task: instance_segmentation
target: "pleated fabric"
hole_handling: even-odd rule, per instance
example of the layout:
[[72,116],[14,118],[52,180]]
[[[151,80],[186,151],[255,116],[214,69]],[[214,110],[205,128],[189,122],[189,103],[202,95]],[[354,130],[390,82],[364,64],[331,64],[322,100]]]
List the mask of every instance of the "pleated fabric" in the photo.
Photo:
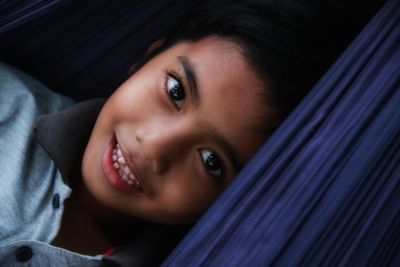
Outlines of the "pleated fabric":
[[12,1],[4,0],[0,2],[0,34],[11,30],[21,25],[50,11],[54,8],[56,8],[61,4],[67,2],[60,0],[24,0]]
[[400,266],[400,4],[398,0],[389,0],[296,109],[259,151],[228,188],[201,219],[162,266],[328,266]]
[[128,0],[119,0],[115,1],[103,0],[84,1],[76,0],[0,0],[0,59],[30,74],[44,83],[53,90],[80,100],[96,97],[107,97],[124,81],[128,78],[129,71],[136,61],[146,53],[147,49],[153,42],[162,37],[191,9],[198,4],[201,0],[154,0],[150,1]]

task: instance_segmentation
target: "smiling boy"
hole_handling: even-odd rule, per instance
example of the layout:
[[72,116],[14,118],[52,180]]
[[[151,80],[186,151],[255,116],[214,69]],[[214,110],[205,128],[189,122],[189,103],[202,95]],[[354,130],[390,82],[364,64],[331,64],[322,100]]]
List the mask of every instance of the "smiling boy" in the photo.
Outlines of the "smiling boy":
[[[118,225],[124,225],[131,217],[162,224],[192,224],[207,208],[230,182],[242,166],[265,140],[265,136],[260,130],[268,114],[261,97],[262,83],[243,58],[238,47],[220,38],[213,37],[194,42],[183,42],[173,46],[153,58],[117,89],[104,105],[100,112],[84,153],[82,164],[82,178],[73,185],[73,193],[66,205],[66,213],[55,244],[74,251],[88,253],[116,245],[109,241],[117,239],[120,234]],[[76,229],[90,234],[90,250],[84,249],[74,241]],[[114,227],[103,227],[111,221]]]
[[[0,210],[0,265],[12,265],[15,261],[41,265],[71,266],[98,266],[117,263],[129,266],[145,266],[158,265],[182,236],[175,230],[195,222],[227,186],[260,146],[322,74],[349,40],[345,38],[328,43],[324,38],[333,34],[328,25],[342,32],[341,23],[329,7],[321,8],[310,0],[294,7],[290,1],[233,2],[228,5],[220,3],[200,11],[151,48],[148,56],[108,100],[91,101],[73,105],[71,100],[48,91],[40,84],[23,74],[4,65],[0,66],[0,112],[1,148],[0,175],[1,179]],[[117,251],[109,257],[98,255],[111,247],[117,247]],[[316,53],[322,46],[325,56]],[[328,15],[332,16],[338,25],[332,24]],[[165,226],[178,225],[176,229]]]
[[267,117],[266,107],[258,96],[262,89],[262,82],[254,73],[243,58],[238,47],[220,38],[207,38],[195,43],[180,43],[157,56],[149,62],[124,83],[109,99],[101,111],[85,152],[82,166],[84,181],[90,192],[102,203],[108,207],[139,218],[162,223],[189,223],[195,221],[229,183],[244,164],[265,140],[265,136],[258,131]]
[[[82,178],[79,178],[80,161],[71,159],[70,167],[62,168],[66,149],[60,149],[59,143],[74,139],[64,134],[77,135],[78,140],[86,134],[73,132],[87,126],[86,132],[90,132],[91,118],[95,117],[103,101],[84,103],[61,112],[69,120],[63,125],[54,121],[65,121],[66,118],[56,113],[41,117],[36,127],[39,141],[64,173],[63,179],[55,177],[56,185],[46,185],[48,191],[58,191],[52,195],[46,194],[53,204],[57,201],[57,219],[62,221],[43,241],[41,236],[38,241],[50,242],[55,246],[88,255],[95,255],[120,244],[133,230],[123,228],[135,227],[137,219],[154,223],[183,225],[194,223],[230,182],[265,139],[265,134],[260,130],[269,113],[261,98],[263,82],[244,59],[239,46],[218,37],[209,37],[196,42],[180,42],[155,56],[118,88],[102,107],[84,152],[82,163]],[[49,95],[46,102],[66,102],[62,106],[70,105],[68,101],[45,90],[38,91],[25,88],[23,93],[37,98]],[[81,127],[75,125],[82,117],[86,120]],[[75,143],[67,145],[70,150],[80,146]],[[19,93],[14,85],[13,91],[3,93]],[[16,149],[10,154],[25,153]],[[34,147],[43,156],[42,148]],[[50,142],[51,138],[56,138],[56,142]],[[55,112],[51,110],[39,113]],[[49,208],[54,213],[54,206]],[[46,178],[49,182],[55,179]]]

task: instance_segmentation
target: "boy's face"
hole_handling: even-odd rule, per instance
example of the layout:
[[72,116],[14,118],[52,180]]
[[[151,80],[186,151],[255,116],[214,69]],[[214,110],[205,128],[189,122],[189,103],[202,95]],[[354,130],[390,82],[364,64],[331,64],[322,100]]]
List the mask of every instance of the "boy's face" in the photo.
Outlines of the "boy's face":
[[101,111],[84,154],[82,169],[85,184],[95,199],[109,208],[114,209],[134,217],[161,223],[184,223],[196,220],[229,183],[240,169],[250,158],[266,138],[258,129],[265,123],[268,112],[261,94],[263,85],[242,57],[237,46],[219,38],[207,38],[196,42],[179,43],[152,59],[124,83],[118,89],[109,99]]

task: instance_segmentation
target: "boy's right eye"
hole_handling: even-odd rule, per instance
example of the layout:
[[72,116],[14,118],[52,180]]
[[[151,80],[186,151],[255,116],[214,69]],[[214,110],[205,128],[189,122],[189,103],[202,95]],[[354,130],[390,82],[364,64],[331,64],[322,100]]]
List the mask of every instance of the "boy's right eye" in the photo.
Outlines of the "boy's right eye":
[[178,78],[171,75],[168,75],[166,85],[167,89],[167,93],[168,95],[174,103],[178,110],[179,110],[183,107],[185,98],[185,91],[183,86],[181,82]]

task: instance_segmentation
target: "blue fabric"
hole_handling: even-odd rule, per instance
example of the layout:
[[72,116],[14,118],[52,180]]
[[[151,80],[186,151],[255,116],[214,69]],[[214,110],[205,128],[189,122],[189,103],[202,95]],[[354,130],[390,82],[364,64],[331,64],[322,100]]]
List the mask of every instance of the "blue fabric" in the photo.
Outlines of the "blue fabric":
[[67,1],[57,0],[29,0],[9,1],[5,0],[0,2],[0,34],[9,31],[46,13],[51,11],[54,8],[56,8],[64,2],[65,3]]
[[97,97],[105,97],[110,95],[121,83],[127,79],[129,71],[136,61],[143,56],[151,43],[160,38],[190,9],[200,2],[200,0],[187,1],[183,0],[161,0],[145,1],[123,0],[114,1],[104,0],[89,1],[71,0],[32,0],[15,1],[0,1],[0,60],[16,67],[33,76],[47,85],[51,89],[79,100]]
[[71,99],[62,96],[50,91],[32,78],[4,64],[0,64],[0,208],[0,266],[20,266],[18,252],[21,247],[29,248],[33,255],[29,262],[29,266],[98,266],[101,262],[101,256],[95,257],[86,256],[64,250],[50,245],[56,236],[59,230],[64,209],[64,201],[71,195],[71,190],[63,181],[60,172],[44,150],[35,139],[33,131],[33,125],[39,115],[64,109],[74,103]]
[[260,150],[231,185],[200,220],[165,262],[164,266],[400,266],[400,11],[399,0],[389,0],[379,12],[298,107]]

